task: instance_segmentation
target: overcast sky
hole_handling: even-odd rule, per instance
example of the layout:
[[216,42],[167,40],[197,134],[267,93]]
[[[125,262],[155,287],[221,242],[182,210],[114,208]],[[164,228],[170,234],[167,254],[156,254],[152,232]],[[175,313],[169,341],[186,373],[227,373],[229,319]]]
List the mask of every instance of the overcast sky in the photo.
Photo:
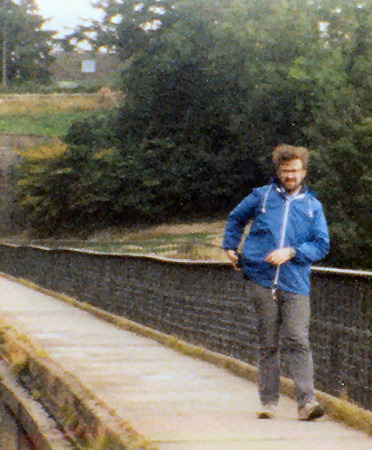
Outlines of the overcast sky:
[[70,32],[78,25],[83,24],[83,19],[88,19],[88,23],[92,19],[98,19],[101,12],[91,6],[91,0],[35,0],[39,8],[40,15],[44,18],[50,18],[51,20],[46,23],[44,27],[45,29],[58,31],[60,33],[55,37],[61,37]]

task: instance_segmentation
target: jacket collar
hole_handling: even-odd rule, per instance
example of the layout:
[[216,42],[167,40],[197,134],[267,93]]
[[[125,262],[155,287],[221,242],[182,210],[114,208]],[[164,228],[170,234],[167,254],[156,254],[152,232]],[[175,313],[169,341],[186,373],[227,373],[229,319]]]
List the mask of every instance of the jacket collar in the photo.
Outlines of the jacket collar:
[[[278,192],[284,197],[290,196],[282,185],[277,177],[271,179],[271,185],[272,183],[274,189]],[[303,183],[300,190],[297,194],[296,197],[300,196],[300,195],[308,193],[313,195],[315,196],[305,183]]]

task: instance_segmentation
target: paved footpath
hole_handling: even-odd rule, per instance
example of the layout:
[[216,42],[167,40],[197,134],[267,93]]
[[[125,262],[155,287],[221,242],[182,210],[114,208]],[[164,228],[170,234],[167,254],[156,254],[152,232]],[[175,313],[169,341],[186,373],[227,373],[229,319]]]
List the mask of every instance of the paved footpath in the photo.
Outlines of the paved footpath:
[[37,346],[44,348],[55,362],[74,375],[122,418],[133,425],[138,432],[156,444],[159,449],[170,450],[269,450],[273,449],[298,450],[316,449],[349,450],[372,449],[372,439],[363,433],[332,421],[326,416],[315,422],[298,422],[295,402],[285,397],[281,398],[277,418],[273,420],[257,420],[254,414],[258,405],[256,385],[212,365],[180,354],[151,340],[123,330],[73,306],[20,284],[0,277],[0,318],[35,342]]

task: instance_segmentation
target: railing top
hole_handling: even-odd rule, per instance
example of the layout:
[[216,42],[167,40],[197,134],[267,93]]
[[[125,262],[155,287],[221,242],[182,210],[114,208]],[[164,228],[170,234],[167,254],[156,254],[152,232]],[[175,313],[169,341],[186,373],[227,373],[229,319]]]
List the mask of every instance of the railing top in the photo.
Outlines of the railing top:
[[315,272],[324,273],[341,274],[348,275],[363,276],[367,276],[372,277],[372,271],[355,270],[349,269],[344,269],[325,267],[317,266],[313,266],[312,269]]
[[[148,259],[168,263],[191,265],[220,266],[222,267],[231,265],[229,262],[214,260],[198,260],[180,259],[164,257],[156,254],[145,254],[147,255],[132,253],[121,253],[97,251],[98,250],[81,249],[65,247],[51,247],[29,244],[18,244],[5,242],[0,244],[4,246],[19,248],[31,248],[40,250],[62,252],[64,251],[92,255],[112,257],[126,257],[144,259]],[[372,271],[354,270],[335,268],[329,267],[313,266],[311,271],[318,273],[323,273],[355,276],[372,277]]]

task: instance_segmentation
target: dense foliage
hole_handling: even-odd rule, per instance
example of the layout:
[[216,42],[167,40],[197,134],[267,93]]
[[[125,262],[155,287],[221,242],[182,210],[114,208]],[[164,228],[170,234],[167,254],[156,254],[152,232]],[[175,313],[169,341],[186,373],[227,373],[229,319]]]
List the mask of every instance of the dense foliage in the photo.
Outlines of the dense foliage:
[[93,116],[74,123],[65,137],[66,149],[57,157],[25,161],[21,183],[26,183],[28,190],[19,189],[19,200],[33,226],[48,232],[67,223],[77,226],[94,221],[110,223],[138,220],[164,220],[177,216],[226,214],[253,186],[267,181],[271,174],[270,154],[273,146],[281,142],[310,146],[313,156],[309,181],[324,204],[331,228],[333,247],[327,264],[371,268],[369,219],[371,178],[370,153],[372,121],[369,108],[371,87],[370,67],[371,35],[367,18],[371,6],[362,1],[328,0],[278,0],[274,2],[260,0],[164,1],[127,1],[103,0],[97,4],[107,13],[102,23],[76,31],[82,39],[88,31],[92,42],[119,54],[126,63],[122,78],[125,103],[108,115]]
[[40,83],[47,83],[50,79],[50,65],[53,61],[52,50],[53,36],[53,32],[41,30],[45,20],[39,15],[35,0],[22,0],[18,1],[8,0],[1,0],[0,7],[0,44],[1,52],[0,65],[2,77],[2,84],[15,83],[21,84],[32,81],[37,81]]

